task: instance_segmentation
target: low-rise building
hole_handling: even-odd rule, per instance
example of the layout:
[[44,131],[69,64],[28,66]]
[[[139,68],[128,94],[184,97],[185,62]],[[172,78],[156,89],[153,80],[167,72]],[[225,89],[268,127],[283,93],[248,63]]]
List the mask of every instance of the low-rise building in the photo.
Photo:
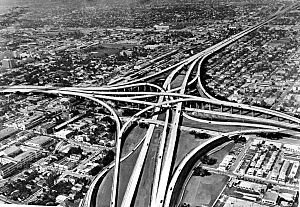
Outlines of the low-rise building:
[[50,134],[54,132],[54,128],[56,125],[56,123],[46,123],[44,124],[39,127],[39,131],[43,134]]
[[300,146],[296,145],[288,144],[284,144],[283,149],[285,151],[291,152],[298,153],[300,154]]
[[61,130],[55,133],[55,136],[65,139],[69,139],[69,138],[73,137],[74,133],[74,132],[75,131],[71,130],[63,129],[65,130]]
[[12,163],[7,163],[0,167],[0,174],[1,178],[5,178],[13,174],[14,174],[14,173],[17,169],[17,164],[10,162]]
[[22,167],[32,161],[40,157],[41,156],[41,152],[37,151],[30,150],[25,152],[24,152],[15,157],[14,158],[14,159],[17,163],[18,167]]
[[1,152],[1,154],[11,157],[14,157],[22,152],[22,150],[18,147],[14,145],[10,147]]
[[271,172],[271,179],[273,180],[277,180],[278,178],[281,166],[277,161],[274,166],[272,171]]
[[263,184],[259,184],[247,181],[240,181],[240,183],[236,186],[239,188],[246,190],[252,191],[258,193],[265,192],[267,188],[267,186]]
[[219,169],[225,171],[230,164],[231,164],[233,159],[234,159],[234,156],[230,155],[226,155],[225,157],[219,165]]
[[44,121],[46,117],[42,114],[38,114],[34,116],[28,119],[27,119],[22,122],[18,124],[18,127],[23,130],[26,130],[36,126],[40,124]]
[[293,164],[292,168],[288,176],[290,177],[288,178],[295,178],[296,175],[299,167],[299,161],[295,161]]
[[256,175],[258,177],[262,177],[263,175],[263,170],[262,169],[258,169]]
[[2,165],[6,165],[5,164],[13,162],[13,163],[17,163],[13,158],[6,156],[0,156],[0,162]]
[[75,154],[71,154],[73,155],[70,155],[70,159],[74,161],[79,161],[81,159],[82,155]]
[[255,169],[254,168],[250,168],[247,170],[247,174],[253,176],[255,173]]
[[11,127],[7,127],[7,128],[1,130],[0,133],[0,141],[6,139],[11,136],[17,133],[19,130]]
[[25,143],[27,145],[35,147],[40,148],[46,147],[53,142],[53,139],[51,137],[45,136],[38,136],[36,137],[35,137]]
[[287,160],[285,160],[283,165],[280,171],[279,178],[278,176],[278,180],[284,182],[286,179],[287,171],[290,164],[291,163]]
[[61,171],[69,170],[74,169],[77,163],[78,162],[71,159],[66,157],[66,158],[63,159],[59,161],[54,163],[54,167]]
[[68,197],[64,195],[60,195],[56,197],[56,201],[57,203],[61,203],[65,202],[68,198]]
[[262,200],[263,203],[265,204],[272,205],[276,205],[279,199],[279,197],[277,193],[270,192],[266,192],[263,197]]
[[283,198],[285,200],[290,202],[294,202],[297,198],[298,193],[297,190],[294,190],[285,188],[281,188],[278,190],[279,196],[279,197]]

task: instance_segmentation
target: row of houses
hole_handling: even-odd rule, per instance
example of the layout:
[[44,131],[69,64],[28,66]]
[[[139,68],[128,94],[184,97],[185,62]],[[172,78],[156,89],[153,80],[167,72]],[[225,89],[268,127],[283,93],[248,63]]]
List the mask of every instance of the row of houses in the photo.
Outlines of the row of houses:
[[285,182],[289,181],[294,182],[296,178],[297,173],[299,169],[299,159],[287,159],[286,153],[290,152],[293,154],[297,153],[299,146],[287,144],[283,144],[276,142],[272,142],[268,141],[264,142],[261,140],[254,140],[249,148],[246,152],[238,171],[240,175],[256,176],[257,177],[269,179],[276,181]]

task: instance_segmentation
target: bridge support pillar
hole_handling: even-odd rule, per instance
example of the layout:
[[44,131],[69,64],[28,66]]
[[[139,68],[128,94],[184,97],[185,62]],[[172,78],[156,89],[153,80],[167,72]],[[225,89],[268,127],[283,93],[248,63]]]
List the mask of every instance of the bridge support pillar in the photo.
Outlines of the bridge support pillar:
[[223,105],[220,105],[220,109],[222,113],[223,111]]
[[210,112],[212,109],[210,102],[208,105],[209,109]]
[[230,107],[230,113],[233,114],[233,107]]

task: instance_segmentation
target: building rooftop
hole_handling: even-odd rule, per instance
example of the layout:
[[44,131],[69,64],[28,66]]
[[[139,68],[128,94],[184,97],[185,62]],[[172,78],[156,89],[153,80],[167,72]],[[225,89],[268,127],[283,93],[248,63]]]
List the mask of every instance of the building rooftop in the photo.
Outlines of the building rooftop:
[[14,160],[19,161],[20,161],[27,158],[33,154],[35,153],[32,151],[27,151],[25,152],[20,154],[15,157]]
[[46,144],[52,140],[52,138],[47,136],[37,136],[26,142],[26,144],[31,145],[35,145],[42,146]]
[[22,151],[21,150],[19,147],[18,147],[14,145],[4,150],[3,153],[8,156],[13,155],[11,154],[16,154]]
[[18,132],[18,129],[13,128],[11,127],[7,127],[9,128],[2,129],[0,132],[0,140],[4,139],[12,135],[17,132]]
[[278,194],[271,192],[266,192],[263,197],[263,199],[268,201],[276,203],[279,196]]
[[0,165],[0,170],[4,170],[16,164],[11,162],[9,163],[7,163],[1,166]]

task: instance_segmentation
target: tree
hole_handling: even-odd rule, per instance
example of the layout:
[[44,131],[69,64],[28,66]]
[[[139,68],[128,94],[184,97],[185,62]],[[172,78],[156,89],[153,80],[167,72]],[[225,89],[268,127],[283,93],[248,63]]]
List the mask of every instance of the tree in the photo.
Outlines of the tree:
[[88,173],[93,176],[94,176],[98,174],[102,169],[102,166],[100,165],[95,166],[92,170],[91,168],[91,171]]
[[208,161],[207,159],[207,163],[208,165],[212,165],[216,164],[217,160],[218,159],[212,158],[209,157]]
[[140,122],[139,125],[141,128],[148,128],[149,126],[149,124],[148,123]]
[[55,172],[51,172],[53,173],[49,173],[51,174],[47,177],[46,182],[46,183],[48,187],[52,187],[54,185],[55,181],[58,176],[59,175]]
[[207,169],[204,169],[200,166],[199,166],[195,168],[193,174],[195,176],[199,176],[203,177],[206,176],[211,175],[210,171],[209,173]]
[[270,183],[267,184],[267,189],[272,189],[273,187],[274,186]]
[[114,123],[114,121],[110,116],[106,116],[102,118],[101,121],[105,122]]
[[217,159],[209,157],[210,156],[204,155],[201,157],[200,156],[200,161],[204,164],[210,165],[214,165],[217,161]]
[[191,135],[196,135],[198,133],[194,130],[193,130],[189,132]]
[[235,143],[245,143],[247,141],[246,138],[240,135],[237,135],[232,137]]
[[74,154],[82,154],[83,151],[80,146],[76,147],[71,147],[68,152],[69,155]]
[[210,135],[205,133],[201,133],[195,132],[195,138],[202,139],[207,139],[211,137]]
[[114,155],[115,155],[114,151],[111,150],[110,149],[102,160],[103,167],[104,166],[106,166],[114,160]]

